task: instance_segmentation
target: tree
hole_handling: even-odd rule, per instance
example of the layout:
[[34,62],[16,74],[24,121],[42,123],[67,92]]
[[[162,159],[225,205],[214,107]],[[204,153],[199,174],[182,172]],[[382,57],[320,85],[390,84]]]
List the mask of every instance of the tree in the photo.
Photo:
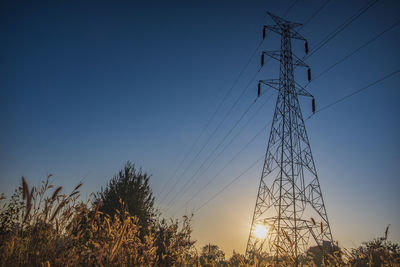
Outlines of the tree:
[[231,257],[228,262],[228,265],[231,266],[239,267],[240,266],[246,266],[247,263],[246,260],[245,256],[239,253],[236,253],[234,250],[233,253]]
[[223,251],[219,249],[220,248],[216,245],[209,244],[204,246],[203,247],[201,253],[200,261],[203,267],[204,266],[212,266],[212,264],[217,263],[221,265],[224,264],[225,259],[225,255]]
[[373,267],[378,266],[400,266],[400,247],[398,244],[390,242],[388,239],[388,234],[390,225],[388,225],[385,230],[384,237],[376,238],[373,240],[368,242],[364,242],[361,246],[357,248],[352,250],[349,257],[349,263],[353,266],[369,266]]
[[113,217],[117,210],[121,211],[125,210],[129,212],[132,216],[136,216],[139,220],[139,224],[141,227],[141,236],[148,233],[148,229],[153,223],[155,219],[154,198],[149,183],[149,176],[145,173],[143,173],[141,169],[137,170],[133,164],[128,161],[122,170],[121,170],[110,180],[105,189],[101,188],[101,192],[97,193],[97,198],[100,202],[99,210]]
[[352,266],[369,266],[373,267],[384,266],[400,266],[400,247],[398,244],[390,242],[385,237],[381,237],[368,242],[363,243],[363,245],[351,251],[349,262]]
[[327,266],[333,265],[335,266],[340,265],[338,266],[344,265],[344,263],[342,259],[342,252],[338,246],[338,245],[332,243],[328,241],[324,241],[322,245],[323,246],[314,246],[310,247],[307,251],[307,259],[300,259],[305,261],[309,260],[313,260],[311,261],[317,266],[324,266],[329,265]]

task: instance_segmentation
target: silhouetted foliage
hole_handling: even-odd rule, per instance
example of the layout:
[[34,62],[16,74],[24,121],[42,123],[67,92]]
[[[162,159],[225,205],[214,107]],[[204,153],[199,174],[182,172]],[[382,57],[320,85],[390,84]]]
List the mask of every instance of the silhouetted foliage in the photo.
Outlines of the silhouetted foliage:
[[208,245],[203,246],[201,251],[200,262],[203,266],[212,266],[211,263],[217,263],[221,265],[224,264],[225,258],[225,254],[222,250],[221,251],[217,245],[208,244]]
[[316,266],[325,266],[330,264],[332,265],[336,265],[336,266],[340,263],[342,265],[343,261],[338,262],[342,257],[342,253],[338,246],[327,241],[328,242],[324,242],[322,246],[315,246],[311,247],[307,250],[307,254],[308,258],[312,260]]
[[247,263],[252,266],[254,266],[252,265],[258,266],[258,264],[267,263],[274,263],[275,261],[273,257],[269,255],[270,254],[264,251],[250,250],[248,254]]
[[[225,261],[225,256],[218,246],[210,244],[203,247],[198,254],[191,239],[191,218],[185,216],[182,222],[161,220],[153,215],[147,233],[143,234],[143,229],[139,224],[138,217],[130,215],[123,201],[117,201],[122,210],[113,210],[114,217],[99,210],[101,201],[87,202],[80,201],[79,193],[80,183],[68,194],[63,191],[61,186],[56,187],[52,185],[48,177],[37,187],[28,187],[26,180],[22,178],[22,185],[8,201],[2,193],[0,199],[0,266],[238,266],[294,267],[292,256],[288,255],[281,258],[278,262],[271,256],[266,253],[251,253],[248,258],[241,254],[234,252],[229,261]],[[345,249],[341,252],[338,248],[326,246],[332,250],[326,250],[319,254],[320,248],[309,248],[310,255],[300,255],[299,262],[301,266],[351,267],[362,266],[400,266],[400,246],[388,241],[388,227],[384,236],[365,243],[361,246],[350,251]],[[137,175],[132,165],[128,165],[128,176]]]
[[234,250],[233,253],[231,257],[228,262],[228,266],[233,266],[237,267],[242,266],[246,266],[247,261],[246,260],[245,256],[239,253],[236,253]]
[[169,225],[165,219],[157,221],[155,228],[155,244],[157,248],[156,255],[157,253],[157,266],[173,266],[179,263],[188,262],[192,257],[192,249],[195,242],[191,240],[191,236],[192,230],[190,224],[190,218],[184,215],[184,218],[181,229],[179,229],[178,221],[171,221]]
[[353,266],[369,266],[373,267],[386,266],[400,266],[400,248],[399,244],[393,244],[392,242],[388,241],[386,237],[381,237],[365,243],[356,249],[352,249],[350,256],[349,263]]
[[[8,203],[2,207],[1,215],[0,220],[0,239],[5,238],[5,236],[19,229],[20,227],[20,222],[24,206],[24,203],[21,197],[22,193],[22,187],[19,187],[14,193]],[[2,200],[6,197],[2,194],[0,199]]]
[[190,219],[185,216],[182,224],[175,221],[168,224],[163,220],[159,221],[155,219],[147,234],[142,233],[143,228],[139,226],[137,217],[129,214],[124,203],[119,201],[122,210],[113,210],[114,216],[99,211],[100,201],[86,202],[79,201],[79,189],[82,184],[78,184],[69,194],[63,193],[61,186],[54,187],[47,178],[37,187],[29,188],[24,178],[23,184],[8,201],[4,194],[0,195],[0,266],[171,266],[196,265],[198,256],[190,251],[193,247],[194,242],[190,240],[191,230]]
[[[141,234],[148,233],[148,229],[154,222],[155,217],[154,204],[154,198],[149,183],[149,176],[140,170],[136,170],[135,166],[131,162],[127,162],[122,170],[121,170],[110,180],[105,189],[102,189],[97,195],[98,199],[100,199],[100,211],[108,214],[113,217],[117,209],[118,210],[126,210],[131,216],[135,216],[139,219],[138,223],[142,228]],[[124,203],[125,207],[121,204]]]

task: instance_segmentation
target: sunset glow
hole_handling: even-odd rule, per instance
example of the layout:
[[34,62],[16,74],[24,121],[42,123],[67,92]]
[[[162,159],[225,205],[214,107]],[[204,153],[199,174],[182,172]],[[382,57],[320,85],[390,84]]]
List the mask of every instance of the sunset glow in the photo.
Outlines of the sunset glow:
[[268,229],[264,226],[266,225],[257,224],[254,230],[254,232],[255,236],[260,239],[264,239],[268,233]]

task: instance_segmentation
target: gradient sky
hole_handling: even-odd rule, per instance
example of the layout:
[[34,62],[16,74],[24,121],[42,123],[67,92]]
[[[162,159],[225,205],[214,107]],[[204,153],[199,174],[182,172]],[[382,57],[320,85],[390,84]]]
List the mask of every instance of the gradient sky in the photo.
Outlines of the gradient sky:
[[[277,92],[268,91],[253,106],[227,140],[234,136],[247,121],[252,119],[220,156],[207,162],[195,181],[169,210],[166,205],[195,172],[256,97],[256,81],[252,82],[234,109],[198,157],[190,164],[241,92],[258,70],[260,50],[279,50],[279,36],[269,35],[192,151],[191,147],[261,40],[262,25],[273,24],[266,11],[282,16],[295,1],[256,1],[45,1],[39,2],[3,1],[0,10],[0,73],[0,191],[10,194],[20,183],[20,178],[23,174],[30,184],[36,184],[49,173],[54,174],[55,182],[68,190],[84,179],[83,197],[87,198],[90,192],[97,191],[129,160],[152,176],[151,184],[158,204],[164,216],[178,217],[197,208],[264,154],[269,133],[269,126],[197,197],[184,208],[185,202],[212,178],[272,117]],[[312,117],[306,124],[334,238],[347,247],[354,247],[362,242],[382,235],[387,225],[391,224],[389,239],[400,243],[400,178],[400,120],[399,89],[400,75],[396,75]],[[209,242],[216,243],[230,255],[233,249],[244,253],[262,167],[260,162],[241,178],[197,213],[193,219],[194,236],[200,246]],[[315,97],[318,109],[400,68],[399,38],[400,26],[397,26],[310,84],[308,88]],[[307,60],[315,76],[399,20],[400,1],[381,0]],[[299,32],[309,40],[310,49],[369,1],[331,0],[315,18]],[[287,20],[305,22],[324,0],[299,0],[287,13]],[[278,77],[279,64],[270,61],[257,76],[255,80]],[[190,154],[174,177],[180,181],[164,202],[160,201],[174,183],[165,184],[189,150]],[[306,72],[300,68],[295,72],[296,82],[306,84]],[[302,42],[293,41],[294,52],[301,58],[304,54]],[[310,99],[304,99],[302,107],[304,116],[311,114]]]

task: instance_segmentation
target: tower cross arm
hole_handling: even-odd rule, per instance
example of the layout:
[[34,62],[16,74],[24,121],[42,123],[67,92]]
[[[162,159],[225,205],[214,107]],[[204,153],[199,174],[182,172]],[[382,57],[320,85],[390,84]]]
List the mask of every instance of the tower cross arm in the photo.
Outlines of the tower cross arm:
[[264,30],[267,29],[280,35],[281,35],[282,31],[281,27],[280,27],[277,25],[265,25],[264,28]]
[[276,90],[279,91],[279,79],[268,79],[266,80],[261,80],[258,82],[266,85],[267,85],[267,86]]
[[292,39],[296,39],[306,41],[306,38],[305,38],[300,34],[296,31],[295,30],[291,30],[289,34],[289,37]]
[[296,91],[297,95],[305,96],[313,98],[313,95],[309,93],[306,89],[296,82],[295,81],[296,87]]
[[294,63],[292,64],[294,65],[304,67],[309,68],[309,65],[308,65],[302,60],[296,56],[297,55],[292,54],[296,59]]
[[278,61],[280,61],[280,51],[263,51],[262,53]]

